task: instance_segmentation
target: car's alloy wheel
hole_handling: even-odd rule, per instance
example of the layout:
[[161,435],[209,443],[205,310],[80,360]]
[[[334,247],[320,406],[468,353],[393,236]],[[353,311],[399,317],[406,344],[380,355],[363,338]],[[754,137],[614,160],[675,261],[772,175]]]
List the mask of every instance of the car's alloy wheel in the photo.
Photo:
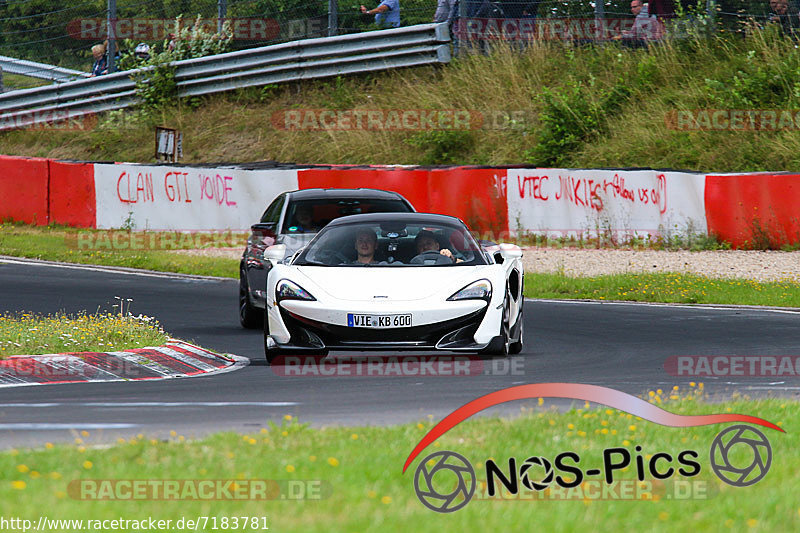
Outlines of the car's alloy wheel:
[[259,309],[251,305],[249,299],[248,294],[249,290],[246,276],[244,269],[240,268],[239,299],[239,316],[241,325],[245,328],[250,329],[254,329],[259,328],[262,324],[262,317],[265,313]]

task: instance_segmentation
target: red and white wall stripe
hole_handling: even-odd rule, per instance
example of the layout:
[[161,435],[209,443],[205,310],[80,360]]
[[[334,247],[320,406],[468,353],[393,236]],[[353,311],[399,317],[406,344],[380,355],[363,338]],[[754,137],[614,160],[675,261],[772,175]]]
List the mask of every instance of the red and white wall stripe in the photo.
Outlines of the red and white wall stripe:
[[675,171],[452,167],[447,168],[318,166],[290,168],[283,166],[250,170],[230,167],[190,167],[120,164],[80,163],[46,159],[0,156],[0,218],[39,224],[55,223],[87,228],[115,228],[132,225],[136,229],[165,230],[243,230],[258,219],[269,202],[282,191],[318,187],[368,187],[398,191],[411,201],[418,210],[460,216],[472,229],[500,240],[508,233],[526,232],[588,236],[601,233],[619,236],[697,233],[710,233],[739,247],[767,235],[775,245],[800,242],[800,175],[767,173],[759,174],[706,174]]

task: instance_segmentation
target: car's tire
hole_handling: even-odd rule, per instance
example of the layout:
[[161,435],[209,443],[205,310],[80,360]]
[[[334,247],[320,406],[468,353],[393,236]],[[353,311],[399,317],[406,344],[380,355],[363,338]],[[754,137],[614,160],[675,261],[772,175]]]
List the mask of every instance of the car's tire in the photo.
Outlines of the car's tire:
[[487,348],[483,350],[482,355],[490,357],[498,356],[503,357],[507,357],[510,352],[510,339],[509,322],[510,304],[507,296],[504,304],[500,335],[494,338]]
[[240,268],[239,297],[239,317],[242,327],[249,329],[257,329],[263,325],[265,312],[255,306],[251,305],[249,297],[249,289],[246,275],[243,268]]
[[283,351],[273,343],[273,347],[269,346],[268,339],[270,335],[268,313],[264,311],[262,325],[263,323],[264,341],[264,349],[266,361],[270,366],[277,357],[283,354]]
[[514,355],[521,353],[523,348],[524,340],[524,334],[523,308],[521,304],[517,320],[518,340],[510,343],[509,348],[509,354]]

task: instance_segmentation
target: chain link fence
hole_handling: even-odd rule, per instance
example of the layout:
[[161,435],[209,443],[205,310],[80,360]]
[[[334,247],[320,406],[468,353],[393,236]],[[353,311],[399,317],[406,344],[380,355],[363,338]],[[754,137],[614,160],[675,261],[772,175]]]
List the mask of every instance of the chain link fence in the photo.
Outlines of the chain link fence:
[[[66,67],[89,72],[93,61],[91,47],[106,40],[109,3],[116,5],[116,36],[120,47],[131,47],[143,42],[156,51],[165,47],[175,29],[176,18],[182,16],[182,25],[197,23],[219,29],[220,17],[227,21],[233,34],[232,49],[241,49],[294,40],[379,29],[374,16],[360,13],[361,2],[369,9],[376,9],[380,0],[75,0],[59,4],[50,0],[0,0],[0,55]],[[628,31],[634,20],[630,0],[613,0],[603,3],[579,0],[461,0],[452,8],[450,17],[455,38],[483,39],[494,38],[515,39],[576,37],[577,33],[568,28],[588,27],[600,20],[618,28],[617,32]],[[772,17],[790,32],[800,28],[799,0],[650,0],[646,7],[651,17],[656,17],[667,29],[671,20],[693,21],[713,29],[743,34],[747,24],[765,25]],[[458,0],[399,0],[401,25],[432,22],[439,2],[449,4]],[[562,33],[552,30],[557,21],[562,21]],[[13,83],[6,75],[6,86]],[[776,10],[783,10],[776,19]]]

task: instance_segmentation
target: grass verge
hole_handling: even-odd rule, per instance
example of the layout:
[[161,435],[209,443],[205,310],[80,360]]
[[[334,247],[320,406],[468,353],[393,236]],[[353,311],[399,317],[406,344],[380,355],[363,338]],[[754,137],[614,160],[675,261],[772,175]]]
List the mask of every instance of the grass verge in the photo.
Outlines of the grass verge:
[[178,254],[168,250],[194,248],[200,243],[221,242],[226,245],[233,245],[240,242],[243,250],[246,237],[238,238],[238,234],[222,234],[222,241],[219,234],[177,234],[173,232],[137,232],[92,230],[63,227],[39,227],[5,223],[0,226],[0,255],[5,255],[74,263],[129,267],[166,272],[226,277],[238,277],[238,260],[228,258]]
[[[0,317],[0,359],[13,355],[30,355],[75,352],[99,352],[162,345],[167,341],[167,335],[155,319],[141,315],[100,313],[90,315],[85,313],[70,315],[60,314],[43,316],[24,313],[17,314],[3,313]],[[120,305],[124,305],[126,301],[120,300]]]
[[654,302],[777,306],[782,307],[800,307],[800,282],[789,280],[778,282],[759,282],[742,279],[716,279],[692,274],[668,273],[617,274],[592,277],[572,277],[559,274],[526,272],[525,277],[525,295],[532,298],[559,299],[582,299]]
[[[763,429],[773,448],[772,466],[766,477],[752,487],[734,488],[719,481],[710,468],[709,453],[712,440],[727,424],[680,429],[660,426],[609,408],[584,408],[563,412],[526,409],[522,416],[509,419],[476,417],[454,428],[422,453],[405,474],[400,473],[405,459],[434,422],[385,427],[336,427],[312,430],[287,415],[282,423],[249,435],[222,433],[191,443],[175,433],[169,440],[152,440],[142,435],[109,447],[90,447],[91,435],[84,431],[74,445],[47,445],[40,449],[11,450],[0,455],[0,514],[32,520],[35,525],[39,517],[92,520],[152,518],[175,521],[203,516],[232,520],[234,516],[263,518],[272,531],[405,531],[411,523],[415,531],[469,531],[477,522],[485,529],[516,529],[519,524],[534,524],[543,531],[571,531],[580,523],[594,523],[606,531],[636,530],[671,531],[678,529],[754,531],[797,531],[800,527],[796,473],[800,467],[800,452],[790,431],[800,424],[800,404],[776,399],[708,404],[699,400],[696,387],[681,396],[670,390],[661,407],[680,414],[738,413],[754,415],[782,425],[790,434]],[[492,458],[501,466],[514,456],[520,463],[530,456],[554,457],[565,450],[580,454],[582,470],[602,466],[603,449],[624,446],[634,457],[637,444],[646,462],[657,452],[697,451],[700,474],[688,479],[676,474],[661,492],[645,488],[642,495],[628,500],[596,499],[584,484],[565,500],[475,500],[451,515],[432,512],[419,503],[413,488],[414,471],[419,461],[434,451],[453,450],[465,456],[475,468],[477,480],[486,480],[485,460]],[[222,501],[153,500],[101,501],[80,498],[80,480],[277,480],[283,489],[287,483],[320,482],[321,499],[230,500]],[[679,480],[690,482],[694,491],[675,498],[670,483]],[[617,478],[635,480],[636,467],[627,467]],[[440,488],[454,480],[433,478]],[[99,495],[96,482],[84,495]],[[747,453],[733,456],[734,464],[747,459]],[[655,483],[648,472],[643,483]]]

